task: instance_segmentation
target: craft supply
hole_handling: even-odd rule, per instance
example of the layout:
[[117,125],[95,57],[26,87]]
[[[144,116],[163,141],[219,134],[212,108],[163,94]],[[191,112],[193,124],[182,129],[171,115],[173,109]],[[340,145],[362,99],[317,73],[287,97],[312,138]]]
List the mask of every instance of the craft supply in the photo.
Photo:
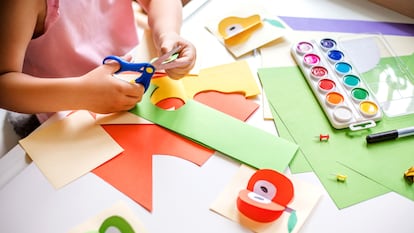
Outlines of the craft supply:
[[405,128],[393,130],[382,132],[371,134],[366,137],[366,142],[369,143],[373,143],[385,141],[392,140],[403,137],[412,136],[414,135],[414,127],[408,127],[406,128]]
[[345,182],[347,178],[347,176],[342,174],[336,174],[335,177],[336,175],[336,180],[339,182]]
[[408,183],[409,182],[411,185],[414,181],[414,166],[412,167],[411,167],[404,173],[404,177]]
[[329,134],[320,134],[319,136],[319,140],[322,141],[328,141],[330,137]]
[[108,56],[103,59],[103,64],[105,64],[112,60],[120,64],[120,68],[114,73],[116,74],[128,71],[134,72],[141,73],[141,75],[135,79],[130,81],[132,82],[139,83],[143,85],[146,91],[148,88],[152,77],[156,70],[170,68],[174,67],[168,67],[165,65],[173,61],[178,57],[178,53],[181,49],[181,46],[177,46],[170,51],[157,58],[152,59],[149,63],[142,63],[128,62],[117,56]]
[[331,38],[325,38],[318,41],[314,40],[299,41],[292,46],[291,52],[324,112],[333,127],[337,129],[349,128],[352,130],[359,130],[374,127],[377,121],[382,120],[382,113],[378,103],[374,99],[361,77],[346,54],[345,50],[341,48],[341,43]]

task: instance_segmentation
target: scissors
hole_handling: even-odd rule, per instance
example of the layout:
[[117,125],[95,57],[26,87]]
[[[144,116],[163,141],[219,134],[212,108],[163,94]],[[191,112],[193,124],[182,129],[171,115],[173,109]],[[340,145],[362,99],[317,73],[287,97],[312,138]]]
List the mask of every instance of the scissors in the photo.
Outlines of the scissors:
[[127,71],[129,71],[141,73],[141,76],[132,81],[143,85],[145,91],[148,89],[151,79],[157,69],[163,69],[163,65],[173,61],[178,57],[178,53],[181,49],[181,46],[177,46],[170,51],[157,58],[152,59],[152,61],[148,63],[140,63],[130,62],[126,61],[119,57],[113,55],[105,57],[102,64],[106,64],[109,61],[115,61],[119,63],[121,67],[114,73],[116,74]]

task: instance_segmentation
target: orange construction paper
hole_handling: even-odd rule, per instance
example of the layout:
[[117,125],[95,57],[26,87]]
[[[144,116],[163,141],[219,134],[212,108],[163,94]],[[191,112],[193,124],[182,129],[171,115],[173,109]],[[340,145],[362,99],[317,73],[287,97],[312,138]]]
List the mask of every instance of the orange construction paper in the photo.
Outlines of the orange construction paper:
[[93,170],[94,173],[138,203],[148,210],[152,212],[152,155],[159,154],[175,156],[192,162],[200,166],[210,158],[214,151],[206,148],[188,139],[182,137],[172,132],[157,125],[146,125],[142,124],[136,125],[133,124],[129,125],[104,125],[102,126],[124,150],[121,154],[104,164]]
[[259,105],[253,101],[245,98],[242,94],[236,93],[226,94],[214,91],[205,92],[199,93],[193,98],[197,101],[227,114],[243,121],[245,121],[258,109]]

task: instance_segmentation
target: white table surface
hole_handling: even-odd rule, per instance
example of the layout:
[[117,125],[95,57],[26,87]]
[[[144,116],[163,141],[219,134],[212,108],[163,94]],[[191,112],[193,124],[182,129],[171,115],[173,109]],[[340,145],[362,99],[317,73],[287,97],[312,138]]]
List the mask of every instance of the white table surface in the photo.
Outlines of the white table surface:
[[[154,211],[150,213],[92,173],[86,175],[60,190],[54,190],[34,164],[30,164],[20,146],[16,146],[0,160],[0,232],[24,233],[29,232],[65,232],[74,226],[97,214],[102,210],[109,207],[120,199],[126,201],[149,232],[224,232],[228,233],[251,232],[239,225],[209,210],[209,206],[227,184],[238,168],[239,164],[221,155],[215,155],[200,168],[187,161],[168,156],[155,156],[153,166],[153,195]],[[323,196],[314,211],[300,231],[304,233],[327,232],[345,233],[354,232],[414,232],[414,222],[411,215],[414,211],[414,202],[394,193],[390,193],[341,210],[337,209],[327,193],[323,190]],[[268,4],[274,4],[276,14],[287,16],[316,17],[389,21],[414,23],[414,20],[365,1],[337,1],[319,0],[309,1],[303,0],[275,1],[259,1]],[[229,62],[232,58],[212,35],[203,28],[203,21],[220,2],[233,2],[237,4],[243,1],[229,0],[211,0],[194,14],[188,17],[183,26],[183,34],[195,42],[199,51],[200,66],[204,67]],[[248,122],[274,134],[275,130],[272,121],[263,121],[260,109]],[[323,189],[322,185],[312,172],[294,175]],[[246,57],[251,63],[252,67],[260,66],[254,58]]]

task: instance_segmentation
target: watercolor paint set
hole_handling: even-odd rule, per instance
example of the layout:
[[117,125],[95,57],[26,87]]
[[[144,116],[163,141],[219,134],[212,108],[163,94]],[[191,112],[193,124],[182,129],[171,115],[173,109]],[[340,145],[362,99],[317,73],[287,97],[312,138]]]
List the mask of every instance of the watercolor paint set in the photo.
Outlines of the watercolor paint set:
[[[381,51],[389,49],[383,49],[383,42],[377,42],[377,38],[365,38],[352,41],[328,38],[298,41],[292,45],[291,53],[299,67],[328,119],[333,127],[337,129],[348,128],[352,130],[359,130],[374,127],[383,117],[383,111],[389,116],[403,115],[409,113],[414,113],[414,97],[412,91],[414,87],[412,75],[399,63],[395,65],[389,65],[389,61],[382,61]],[[403,81],[409,85],[401,88],[392,87],[389,82],[390,76],[399,82]],[[398,62],[396,57],[390,56],[391,63]],[[388,76],[388,81],[381,82],[381,76]],[[395,94],[391,95],[382,95],[391,91]],[[394,110],[400,108],[404,106],[403,110]],[[410,94],[403,94],[410,90]],[[367,78],[370,83],[365,83]]]

